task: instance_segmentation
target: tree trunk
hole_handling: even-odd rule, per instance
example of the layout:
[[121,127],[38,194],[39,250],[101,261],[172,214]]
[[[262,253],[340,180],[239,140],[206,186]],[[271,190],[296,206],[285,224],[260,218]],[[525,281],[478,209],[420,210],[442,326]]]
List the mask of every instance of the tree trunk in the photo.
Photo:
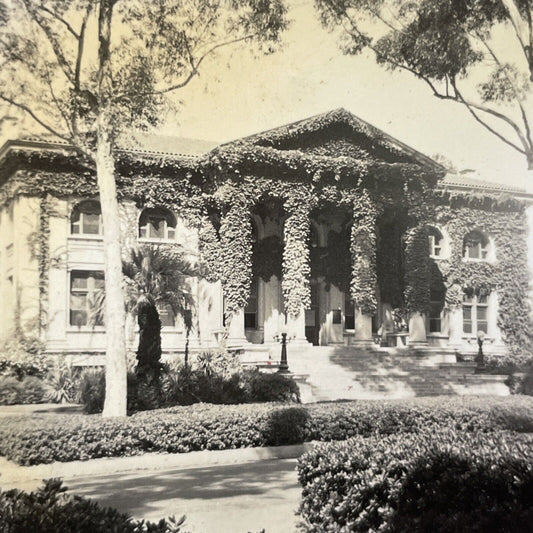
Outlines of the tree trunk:
[[120,222],[116,186],[114,173],[115,169],[113,150],[112,103],[111,99],[112,91],[110,56],[110,43],[113,0],[101,0],[98,25],[99,35],[98,109],[96,158],[97,180],[100,195],[104,232],[105,288],[106,292],[105,305],[106,349],[106,389],[103,417],[126,416],[127,400],[127,377],[125,331],[125,308],[122,290],[122,264],[120,244]]

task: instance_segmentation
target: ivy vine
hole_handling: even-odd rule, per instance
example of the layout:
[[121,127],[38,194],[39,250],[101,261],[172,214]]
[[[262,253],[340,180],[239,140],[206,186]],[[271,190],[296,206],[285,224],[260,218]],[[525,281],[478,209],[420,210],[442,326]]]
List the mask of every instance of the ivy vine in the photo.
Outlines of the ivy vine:
[[284,227],[284,239],[282,288],[285,310],[290,317],[295,318],[299,315],[302,309],[310,307],[310,259],[309,248],[307,243],[310,231],[310,198],[305,190],[294,189],[296,192],[288,197],[284,205],[287,216]]
[[350,294],[356,308],[360,309],[364,314],[374,315],[377,308],[377,300],[376,296],[377,288],[376,257],[376,225],[377,209],[367,190],[363,188],[355,197],[353,205],[353,222],[351,232],[350,250],[352,257],[352,277],[350,287]]

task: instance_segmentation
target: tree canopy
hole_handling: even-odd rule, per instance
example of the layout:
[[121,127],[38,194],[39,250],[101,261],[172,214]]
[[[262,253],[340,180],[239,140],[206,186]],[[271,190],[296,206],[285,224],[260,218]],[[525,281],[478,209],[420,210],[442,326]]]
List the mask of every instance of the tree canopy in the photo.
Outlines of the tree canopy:
[[[285,8],[281,0],[238,0],[215,2],[208,0],[154,0],[150,1],[114,0],[103,2],[95,0],[11,0],[0,2],[0,98],[4,118],[11,116],[15,110],[24,112],[49,133],[70,143],[90,157],[94,150],[97,120],[103,104],[110,107],[112,115],[110,122],[115,135],[130,128],[145,129],[155,125],[165,113],[165,106],[173,104],[169,97],[197,76],[204,61],[222,47],[252,41],[263,53],[272,51],[286,25]],[[106,44],[110,82],[102,95],[102,58],[97,57],[102,51],[102,44]],[[101,22],[104,17],[109,17],[109,36],[103,35]],[[107,13],[101,7],[106,4]]]
[[529,0],[412,0],[407,2],[398,0],[314,0],[323,24],[330,30],[339,32],[341,47],[346,54],[356,55],[366,50],[372,51],[378,63],[393,70],[400,69],[408,72],[425,83],[437,98],[461,104],[480,124],[503,142],[525,156],[529,169],[533,168],[533,144],[530,127],[531,115],[528,104],[533,78],[533,3]]

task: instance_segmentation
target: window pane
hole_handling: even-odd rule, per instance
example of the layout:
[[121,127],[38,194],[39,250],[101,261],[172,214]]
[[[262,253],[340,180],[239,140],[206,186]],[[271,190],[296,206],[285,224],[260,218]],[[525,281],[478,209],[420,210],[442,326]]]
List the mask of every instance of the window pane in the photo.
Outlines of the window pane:
[[482,321],[478,320],[477,325],[477,330],[479,331],[483,331],[484,333],[488,333],[488,324],[486,321]]
[[78,294],[74,293],[75,294],[71,294],[70,301],[70,308],[73,310],[81,310],[86,311],[87,307],[87,294],[81,293]]
[[471,320],[472,316],[471,309],[473,309],[469,306],[464,306],[463,309],[463,320]]
[[164,232],[165,222],[162,218],[150,217],[149,222],[149,236],[153,238],[164,238]]
[[100,215],[92,213],[83,213],[83,234],[100,234]]
[[168,227],[167,234],[167,238],[172,240],[175,239],[175,229],[170,227]]
[[476,243],[468,247],[468,257],[472,259],[479,259],[480,257],[480,247],[479,243]]
[[93,280],[94,288],[95,290],[99,290],[103,289],[105,285],[105,281],[102,273],[94,272],[93,275]]
[[86,273],[72,272],[71,277],[71,285],[72,289],[87,289],[87,279],[88,277]]
[[472,333],[472,323],[469,321],[464,321],[463,325],[463,329],[464,333]]
[[486,321],[487,317],[487,308],[485,307],[478,307],[477,310],[477,317],[478,321],[483,320],[481,321]]
[[87,325],[87,313],[86,311],[78,310],[71,310],[70,313],[70,325],[77,326],[79,326],[78,327]]

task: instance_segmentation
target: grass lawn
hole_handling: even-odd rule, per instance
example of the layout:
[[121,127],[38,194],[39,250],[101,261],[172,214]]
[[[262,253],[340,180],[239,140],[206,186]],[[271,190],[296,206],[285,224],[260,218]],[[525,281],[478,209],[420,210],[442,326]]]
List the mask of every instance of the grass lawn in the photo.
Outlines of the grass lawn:
[[148,452],[184,453],[189,451],[224,449],[292,443],[315,440],[324,441],[342,440],[356,436],[388,435],[400,433],[416,433],[433,428],[447,428],[466,433],[512,432],[527,444],[533,443],[533,397],[525,396],[497,397],[453,397],[447,396],[393,401],[355,401],[304,405],[266,403],[260,404],[222,405],[201,404],[140,412],[124,419],[104,419],[99,415],[39,413],[3,418],[0,430],[0,454],[22,465],[42,464],[57,461],[87,460],[93,458],[137,455]]

